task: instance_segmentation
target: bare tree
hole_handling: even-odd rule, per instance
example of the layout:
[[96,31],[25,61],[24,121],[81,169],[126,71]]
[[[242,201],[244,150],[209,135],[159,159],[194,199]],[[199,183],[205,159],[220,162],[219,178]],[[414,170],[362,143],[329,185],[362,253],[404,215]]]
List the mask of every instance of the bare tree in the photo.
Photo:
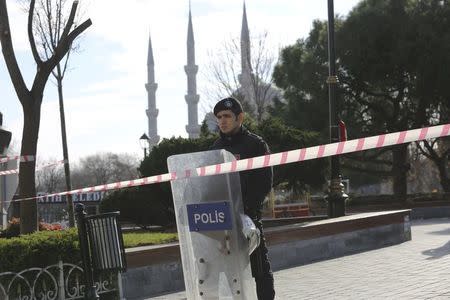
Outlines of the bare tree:
[[429,140],[425,140],[421,142],[416,142],[416,144],[421,153],[422,154],[433,162],[437,169],[439,173],[440,182],[443,189],[445,193],[450,193],[450,176],[449,172],[450,150],[450,138],[446,137],[442,138]]
[[423,155],[421,151],[416,144],[411,144],[410,149],[410,165],[411,167],[408,173],[408,193],[413,194],[431,192],[442,191],[442,188],[439,182],[439,173],[437,169],[434,165],[432,161]]
[[74,187],[79,188],[104,184],[126,180],[135,179],[139,177],[138,169],[138,159],[128,154],[117,154],[109,152],[107,153],[99,153],[82,158],[80,160],[79,164],[74,167],[72,175]]
[[[9,22],[6,0],[0,0],[0,39],[4,59],[18,98],[23,110],[24,122],[21,149],[21,155],[37,155],[37,144],[41,114],[41,107],[44,89],[52,71],[70,50],[74,40],[92,24],[90,18],[77,26],[74,21],[79,1],[73,1],[67,20],[60,26],[62,30],[58,36],[47,36],[48,42],[36,43],[35,34],[34,18],[40,18],[35,9],[36,0],[30,0],[28,12],[28,37],[32,53],[37,66],[36,73],[31,88],[27,87],[18,64],[13,47]],[[19,183],[19,191],[22,198],[32,197],[36,196],[35,179],[35,161],[20,164]],[[37,205],[36,201],[21,201],[21,233],[29,233],[38,230]],[[38,50],[39,47],[48,47],[55,44],[52,55],[48,58],[41,56]],[[56,26],[54,16],[58,14],[51,14],[48,26],[52,27]],[[37,3],[46,5],[43,0]],[[61,9],[55,5],[56,10]]]
[[[40,53],[48,60],[54,55],[58,45],[56,42],[60,40],[65,25],[67,21],[66,15],[69,10],[68,0],[39,0],[40,5],[35,8],[36,16],[33,26],[34,35],[39,38],[39,41],[42,46]],[[67,69],[69,59],[71,52],[77,48],[73,43],[67,52],[62,63],[58,62],[55,69],[52,70],[52,74],[56,81],[59,103],[63,157],[65,161],[64,169],[66,189],[68,191],[72,189],[70,171],[70,164],[68,151],[65,118],[63,91],[63,87],[62,83]],[[70,228],[75,226],[74,212],[72,196],[68,194],[67,199],[67,207],[69,224]],[[76,17],[73,22],[76,23],[78,18]]]
[[[439,173],[440,183],[445,193],[450,193],[450,137],[444,137],[436,139],[426,140],[420,142],[416,142],[417,147],[421,153],[433,162]],[[450,107],[448,103],[448,99],[444,99],[436,108],[430,119],[430,125],[445,124],[450,122]]]
[[[40,169],[36,173],[36,178],[37,184],[36,188],[37,192],[50,193],[60,192],[63,188],[63,184],[64,178],[63,171],[59,164]],[[44,164],[52,162],[57,159],[52,159],[50,160],[44,163]]]
[[210,100],[204,109],[209,112],[214,102],[226,96],[234,96],[242,102],[245,111],[249,112],[256,120],[260,121],[266,114],[267,108],[275,97],[281,98],[281,93],[272,86],[272,73],[275,62],[275,57],[271,51],[267,48],[267,32],[257,38],[257,43],[251,45],[251,51],[253,54],[248,65],[252,66],[252,73],[246,77],[247,83],[243,84],[242,72],[240,64],[241,60],[241,51],[239,39],[235,38],[225,41],[220,49],[213,53],[209,52],[210,63],[207,67],[204,76],[209,83],[209,87],[206,89],[205,93]]

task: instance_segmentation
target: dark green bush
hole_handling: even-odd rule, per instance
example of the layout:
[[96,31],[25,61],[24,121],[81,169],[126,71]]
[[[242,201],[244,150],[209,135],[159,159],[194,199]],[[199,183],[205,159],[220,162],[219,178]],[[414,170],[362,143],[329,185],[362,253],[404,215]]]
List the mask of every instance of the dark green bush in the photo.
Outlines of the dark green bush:
[[69,229],[58,231],[43,231],[8,239],[4,238],[0,238],[0,272],[11,271],[20,271],[32,267],[43,267],[57,263],[59,259],[64,262],[77,264],[81,261],[78,238],[76,229]]
[[[166,182],[117,191],[111,194],[102,201],[101,207],[102,211],[121,210],[121,220],[126,220],[143,227],[150,225],[160,225],[164,226],[174,223],[173,202],[170,183]],[[208,132],[206,126],[202,126],[202,136],[198,139],[172,138],[161,141],[141,163],[139,170],[143,177],[167,173],[167,158],[172,155],[202,151],[207,151],[217,138],[217,134]],[[247,118],[245,124],[251,131],[263,136],[269,144],[273,152],[285,151],[319,144],[319,137],[317,133],[303,131],[287,126],[281,119],[270,118],[257,124],[253,119]],[[299,190],[307,186],[320,186],[324,181],[324,172],[326,168],[326,160],[316,160],[301,163],[275,167],[274,186],[287,181],[289,187]]]
[[145,186],[133,188],[118,190],[104,198],[100,206],[102,212],[116,211],[120,211],[120,220],[133,223],[143,228],[152,225],[166,226],[174,224],[175,220],[171,203],[167,202],[166,198],[156,196],[162,193],[158,190],[162,187],[151,185],[149,186]]
[[[175,223],[175,217],[173,211],[173,201],[169,182],[150,185],[116,191],[104,198],[101,204],[101,212],[114,211],[120,210],[120,219],[123,221],[128,221],[144,228],[150,225],[154,225],[169,226]],[[177,154],[209,150],[209,147],[218,136],[204,133],[206,136],[199,139],[191,139],[177,138],[165,139],[155,147],[153,147],[151,152],[140,165],[139,170],[143,177],[167,173],[167,157]]]

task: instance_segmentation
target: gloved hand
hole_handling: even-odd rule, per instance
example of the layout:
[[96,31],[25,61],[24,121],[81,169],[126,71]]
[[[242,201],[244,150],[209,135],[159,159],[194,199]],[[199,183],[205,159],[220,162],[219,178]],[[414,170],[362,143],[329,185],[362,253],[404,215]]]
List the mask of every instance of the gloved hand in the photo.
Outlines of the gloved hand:
[[249,242],[249,246],[248,251],[249,255],[259,246],[260,240],[260,232],[250,217],[244,214],[241,214],[242,228],[243,233],[248,242]]

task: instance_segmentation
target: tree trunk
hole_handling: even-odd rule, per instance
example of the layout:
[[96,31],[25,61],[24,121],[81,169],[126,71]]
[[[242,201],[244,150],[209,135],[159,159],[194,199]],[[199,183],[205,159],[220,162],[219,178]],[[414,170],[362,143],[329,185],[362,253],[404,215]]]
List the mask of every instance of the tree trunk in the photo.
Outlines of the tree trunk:
[[443,158],[438,161],[440,162],[435,161],[439,171],[440,181],[442,187],[445,193],[450,193],[450,179],[447,168],[448,161],[444,156]]
[[398,197],[398,199],[402,201],[406,200],[407,192],[407,172],[409,171],[408,154],[407,150],[409,144],[399,145],[394,147],[392,151],[393,151],[393,164],[392,168],[393,178],[393,187],[394,195]]
[[[40,121],[41,104],[46,83],[51,72],[54,68],[69,51],[74,40],[93,23],[89,19],[71,29],[74,24],[74,19],[77,11],[78,1],[73,1],[69,16],[63,25],[62,31],[58,33],[57,40],[51,45],[57,48],[52,49],[51,56],[46,61],[42,61],[37,50],[36,43],[33,34],[33,19],[35,4],[34,0],[30,1],[30,5],[28,15],[28,36],[33,56],[37,66],[37,71],[30,91],[25,83],[16,59],[12,43],[6,0],[0,0],[0,40],[4,59],[12,82],[24,112],[24,122],[21,151],[21,155],[34,155],[36,158],[38,136]],[[35,181],[35,168],[36,162],[20,163],[19,182],[20,196],[23,198],[35,197],[36,192]],[[21,213],[21,233],[30,233],[38,229],[37,208],[36,198],[31,200],[24,200],[20,202]],[[49,24],[53,24],[54,21],[49,14]]]
[[[40,104],[43,99],[31,99],[32,97],[31,93],[30,93],[27,100],[23,101],[24,121],[21,151],[21,155],[32,155],[36,157],[38,136],[40,120]],[[19,183],[20,199],[24,198],[35,197],[36,193],[35,184],[35,170],[36,160],[29,162],[23,162],[20,164]],[[31,200],[24,200],[20,202],[20,217],[21,221],[20,230],[21,234],[31,233],[38,230],[37,202],[36,198]]]
[[[61,129],[62,139],[63,152],[64,164],[65,178],[66,186],[66,190],[69,191],[72,189],[71,183],[70,170],[69,158],[68,153],[67,139],[64,106],[63,99],[62,78],[59,63],[57,66],[57,76],[58,74],[57,81],[60,112]],[[75,227],[74,212],[72,195],[68,194],[67,197],[67,206],[69,222],[69,227]]]

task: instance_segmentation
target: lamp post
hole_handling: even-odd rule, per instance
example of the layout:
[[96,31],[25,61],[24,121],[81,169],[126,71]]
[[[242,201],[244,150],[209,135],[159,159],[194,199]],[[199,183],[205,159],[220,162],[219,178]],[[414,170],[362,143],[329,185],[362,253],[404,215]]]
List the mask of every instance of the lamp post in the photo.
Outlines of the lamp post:
[[148,157],[147,156],[147,150],[149,147],[150,140],[148,136],[147,136],[145,132],[140,138],[140,143],[141,147],[144,151],[144,158]]
[[[5,201],[9,201],[7,190],[8,185],[6,176],[0,176],[0,228],[6,228],[7,220],[7,213],[5,208],[6,207]],[[3,116],[0,111],[0,159],[4,155],[10,143],[12,134],[8,131],[2,128]],[[3,171],[7,169],[6,164],[0,164],[0,171]]]
[[8,131],[3,129],[2,127],[3,117],[2,113],[0,111],[0,155],[3,155],[5,151],[9,145],[11,140],[11,132]]
[[[334,30],[334,9],[333,0],[328,0],[328,47],[329,69],[329,75],[327,79],[329,94],[329,121],[330,129],[329,134],[331,143],[339,142],[339,121],[338,107],[336,99],[336,87],[338,83],[338,77],[336,76]],[[331,175],[328,192],[326,199],[328,203],[328,217],[332,218],[346,215],[345,214],[345,201],[348,197],[344,192],[340,170],[340,161],[339,156],[331,156]]]

